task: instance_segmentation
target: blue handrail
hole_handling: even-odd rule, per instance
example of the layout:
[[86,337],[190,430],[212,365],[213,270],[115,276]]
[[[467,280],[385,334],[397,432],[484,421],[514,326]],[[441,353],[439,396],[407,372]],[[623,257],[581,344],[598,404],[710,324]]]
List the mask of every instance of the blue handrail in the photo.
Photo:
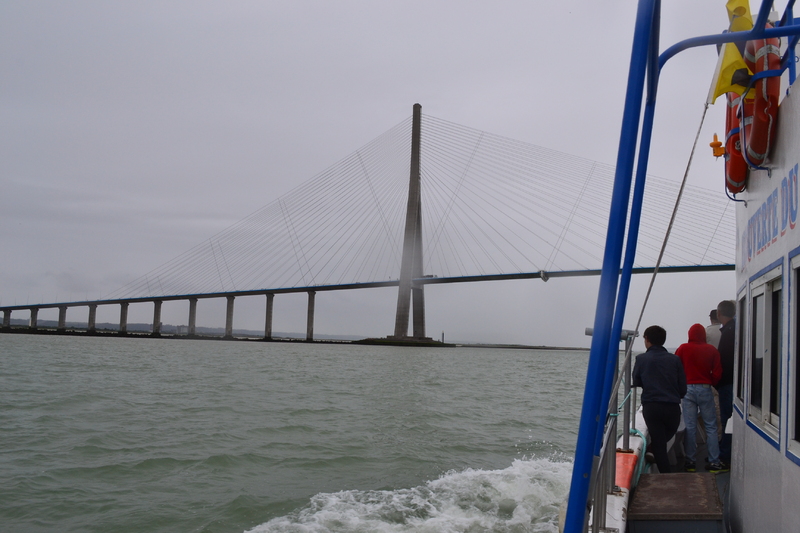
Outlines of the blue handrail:
[[619,272],[633,166],[636,145],[649,46],[654,17],[659,0],[640,0],[637,12],[633,44],[626,95],[606,242],[594,323],[594,331],[587,371],[587,375],[565,524],[565,531],[569,533],[582,533],[587,522],[588,511],[587,500],[593,468],[602,439],[598,442],[598,426],[605,417],[598,409],[605,411],[608,402],[602,400],[604,378],[611,338],[611,330],[617,293]]
[[[565,524],[566,533],[579,533],[585,530],[589,508],[587,500],[593,472],[602,443],[603,429],[618,352],[611,340],[619,337],[624,316],[637,240],[655,110],[659,74],[665,63],[680,51],[693,47],[764,38],[792,36],[791,43],[796,44],[800,30],[800,21],[792,17],[794,0],[789,0],[782,23],[777,28],[765,29],[772,1],[763,0],[753,29],[746,32],[737,32],[693,38],[679,42],[658,55],[661,0],[640,0],[638,4],[626,95],[603,264],[596,308],[593,335]],[[649,91],[642,125],[636,181],[630,221],[627,221],[628,206],[645,82]],[[624,268],[619,274],[626,221],[629,227]],[[790,81],[794,81],[794,64],[790,68]],[[794,54],[793,47],[786,54]]]

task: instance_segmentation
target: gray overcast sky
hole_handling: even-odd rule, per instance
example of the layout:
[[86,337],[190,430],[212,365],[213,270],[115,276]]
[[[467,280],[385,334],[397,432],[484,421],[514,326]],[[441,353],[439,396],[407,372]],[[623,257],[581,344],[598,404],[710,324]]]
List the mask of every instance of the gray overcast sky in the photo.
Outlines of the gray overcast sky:
[[[424,113],[478,129],[611,164],[615,161],[636,7],[636,1],[414,1],[392,2],[294,0],[249,2],[38,2],[8,1],[0,4],[0,303],[7,305],[96,298],[117,288],[183,252],[302,183],[409,116],[415,101],[422,104]],[[593,323],[597,281],[593,279],[481,283],[427,288],[428,335],[454,340],[588,346],[582,330]],[[682,177],[717,57],[714,49],[689,50],[670,62],[663,73],[650,173],[677,180]],[[661,276],[644,323],[662,323],[670,333],[668,345],[681,343],[691,323],[704,321],[719,299],[735,297],[734,275],[721,274]],[[318,294],[316,332],[383,336],[393,332],[395,290]],[[688,37],[721,31],[728,26],[723,2],[665,1],[661,48]],[[689,183],[718,190],[722,202],[723,163],[712,158],[706,143],[724,128],[724,103],[720,101],[707,116]],[[305,296],[277,296],[274,329],[295,332],[305,330]],[[237,300],[236,327],[263,328],[263,298]],[[200,305],[199,324],[223,325],[224,303]],[[165,304],[164,322],[186,323],[186,303]],[[633,327],[647,280],[642,276],[636,283],[627,326]],[[130,321],[151,321],[151,306],[132,306]],[[118,308],[101,308],[99,320],[118,321]],[[74,311],[68,319],[84,319],[82,311]]]

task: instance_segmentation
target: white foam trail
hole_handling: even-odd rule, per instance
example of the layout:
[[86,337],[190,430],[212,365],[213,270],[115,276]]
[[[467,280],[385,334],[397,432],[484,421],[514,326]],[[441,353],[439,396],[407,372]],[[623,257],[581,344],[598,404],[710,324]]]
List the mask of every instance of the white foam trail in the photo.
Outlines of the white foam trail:
[[515,460],[507,469],[490,471],[469,469],[459,472],[449,472],[438,479],[419,487],[389,491],[346,491],[316,494],[307,506],[286,516],[273,519],[252,529],[248,533],[259,533],[386,532],[419,532],[424,533],[485,531],[490,532],[556,532],[559,506],[567,496],[572,466],[571,462],[539,458]]

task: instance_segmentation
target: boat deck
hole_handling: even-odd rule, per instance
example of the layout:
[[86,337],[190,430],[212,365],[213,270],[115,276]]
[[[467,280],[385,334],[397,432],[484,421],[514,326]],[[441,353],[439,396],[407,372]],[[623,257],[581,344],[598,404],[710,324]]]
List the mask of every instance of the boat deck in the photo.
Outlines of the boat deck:
[[723,532],[723,505],[720,499],[715,475],[708,473],[691,473],[646,474],[641,477],[628,512],[628,530],[633,533],[656,533],[676,531],[687,532]]
[[[730,473],[713,474],[705,471],[704,461],[698,463],[696,472],[690,473],[683,471],[683,456],[677,458],[681,466],[673,466],[675,473],[666,474],[650,473],[642,475],[632,497],[628,512],[627,531],[633,533],[712,532],[724,532],[727,521],[727,515],[724,504],[727,500],[728,487],[730,478]],[[704,444],[698,444],[697,457],[704,457],[706,453]]]

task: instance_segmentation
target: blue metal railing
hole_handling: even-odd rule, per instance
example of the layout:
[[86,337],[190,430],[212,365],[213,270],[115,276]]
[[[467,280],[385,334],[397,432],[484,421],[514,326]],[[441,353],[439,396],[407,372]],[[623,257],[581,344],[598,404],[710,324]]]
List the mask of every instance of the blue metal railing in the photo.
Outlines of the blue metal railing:
[[[602,439],[598,439],[600,421],[604,421],[608,400],[603,398],[606,369],[612,332],[614,305],[616,299],[629,196],[647,62],[647,53],[650,43],[653,20],[659,0],[640,0],[637,13],[628,83],[616,169],[604,258],[595,316],[594,328],[585,388],[565,525],[565,532],[577,533],[584,531],[587,527],[589,507],[587,500],[592,477],[599,463],[599,451]],[[601,405],[604,412],[597,411]]]
[[[597,302],[592,342],[565,524],[565,532],[576,533],[587,530],[590,507],[589,489],[600,462],[600,453],[618,352],[611,340],[619,338],[625,311],[638,232],[654,117],[659,75],[666,62],[679,52],[694,47],[746,41],[759,38],[790,37],[789,46],[781,67],[789,70],[790,84],[795,80],[794,49],[800,35],[800,21],[793,19],[794,0],[789,0],[782,19],[776,28],[765,28],[772,4],[772,0],[763,0],[753,30],[693,38],[679,42],[658,55],[661,0],[640,0],[637,11],[629,74],[603,264]],[[637,140],[639,140],[639,154],[634,198],[630,207],[631,219],[627,221],[628,205]],[[626,222],[629,230],[623,269],[620,275],[621,258]],[[648,90],[640,136],[639,127],[645,82]]]

